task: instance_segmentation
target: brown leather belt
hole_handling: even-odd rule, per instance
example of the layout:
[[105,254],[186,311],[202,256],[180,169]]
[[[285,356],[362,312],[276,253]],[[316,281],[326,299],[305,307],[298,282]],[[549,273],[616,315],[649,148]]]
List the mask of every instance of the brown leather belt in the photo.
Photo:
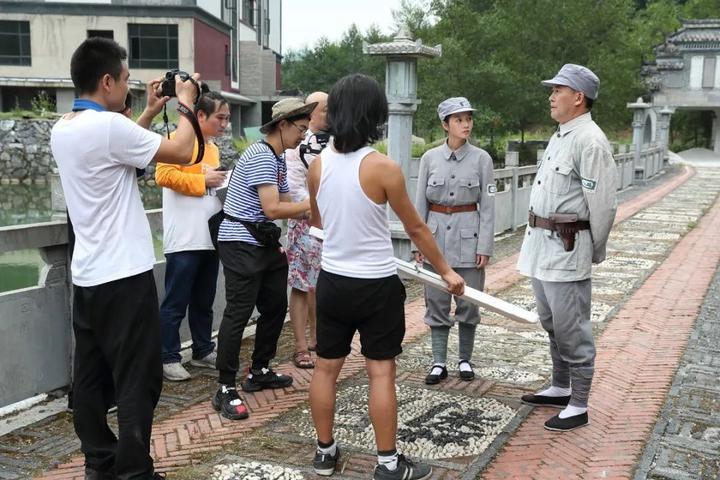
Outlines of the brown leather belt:
[[556,222],[555,220],[536,216],[533,212],[529,212],[528,221],[528,225],[535,228],[540,228],[552,231],[558,231],[559,227],[565,229],[571,229],[576,231],[590,229],[590,222],[586,220],[579,220],[572,222]]
[[540,228],[556,232],[563,244],[564,250],[569,252],[574,250],[576,233],[582,230],[590,229],[590,222],[586,220],[577,220],[577,214],[559,213],[551,213],[552,218],[545,218],[537,216],[532,212],[529,212],[528,223],[530,227]]
[[442,205],[431,203],[430,202],[429,207],[430,211],[448,214],[477,211],[477,203],[463,205],[451,206]]

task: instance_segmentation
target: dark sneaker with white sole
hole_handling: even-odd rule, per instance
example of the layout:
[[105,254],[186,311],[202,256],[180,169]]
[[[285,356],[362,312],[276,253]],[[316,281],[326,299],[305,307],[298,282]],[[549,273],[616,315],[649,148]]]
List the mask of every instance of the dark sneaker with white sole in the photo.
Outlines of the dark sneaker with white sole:
[[340,449],[336,446],[336,451],[334,455],[321,453],[318,449],[316,452],[313,461],[313,470],[317,475],[326,476],[331,476],[335,471],[336,466],[340,456]]
[[247,408],[240,397],[235,387],[228,387],[222,384],[218,390],[212,398],[211,402],[214,409],[219,412],[222,416],[231,420],[239,420],[249,418],[249,413]]
[[265,389],[274,389],[283,388],[291,386],[293,382],[293,378],[289,376],[276,373],[271,368],[263,368],[258,370],[251,369],[246,379],[241,383],[242,389],[246,392],[253,392]]
[[568,406],[571,396],[547,396],[531,394],[521,396],[522,402],[529,405],[559,408],[564,408]]
[[589,421],[587,411],[586,413],[565,418],[560,418],[558,414],[546,421],[544,425],[545,429],[553,431],[569,431],[588,425]]
[[419,480],[429,478],[432,473],[432,468],[428,465],[420,463],[416,463],[409,460],[403,455],[399,453],[397,467],[395,470],[389,470],[385,465],[376,465],[374,472],[373,480]]

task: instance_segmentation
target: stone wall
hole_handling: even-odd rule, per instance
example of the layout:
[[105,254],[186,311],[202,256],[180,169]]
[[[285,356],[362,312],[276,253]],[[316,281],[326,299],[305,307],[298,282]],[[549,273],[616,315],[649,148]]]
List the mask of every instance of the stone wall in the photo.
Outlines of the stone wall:
[[[0,184],[45,184],[47,174],[51,172],[56,166],[50,150],[50,133],[55,120],[39,120],[21,119],[19,120],[0,120]],[[223,165],[227,166],[235,163],[240,154],[233,147],[232,138],[228,135],[215,140],[221,151],[221,161]],[[145,178],[149,184],[153,184],[154,164],[148,168]],[[152,130],[165,135],[164,125],[154,123]],[[170,131],[174,130],[175,124],[170,124]],[[226,129],[230,132],[231,128]]]
[[46,175],[51,171],[55,164],[50,151],[50,132],[55,120],[1,120],[0,125],[0,180],[3,184],[14,183],[44,183]]

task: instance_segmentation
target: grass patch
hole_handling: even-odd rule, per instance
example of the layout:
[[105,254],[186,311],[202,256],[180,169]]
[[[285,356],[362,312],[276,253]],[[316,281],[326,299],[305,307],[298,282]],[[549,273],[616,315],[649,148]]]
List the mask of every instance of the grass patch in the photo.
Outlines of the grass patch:
[[254,142],[243,137],[233,137],[232,142],[233,142],[233,146],[238,153],[241,154],[251,145],[256,142]]
[[29,110],[15,109],[8,112],[0,112],[0,120],[46,120],[50,120],[54,119],[59,118],[60,114],[53,112],[36,112]]

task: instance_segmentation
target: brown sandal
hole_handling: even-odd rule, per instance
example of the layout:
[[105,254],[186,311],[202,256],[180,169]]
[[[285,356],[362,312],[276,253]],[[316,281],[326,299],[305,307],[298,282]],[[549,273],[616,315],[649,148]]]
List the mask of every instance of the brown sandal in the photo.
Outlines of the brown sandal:
[[293,363],[297,368],[306,369],[311,369],[315,366],[311,356],[308,351],[301,351],[295,353],[293,359]]

